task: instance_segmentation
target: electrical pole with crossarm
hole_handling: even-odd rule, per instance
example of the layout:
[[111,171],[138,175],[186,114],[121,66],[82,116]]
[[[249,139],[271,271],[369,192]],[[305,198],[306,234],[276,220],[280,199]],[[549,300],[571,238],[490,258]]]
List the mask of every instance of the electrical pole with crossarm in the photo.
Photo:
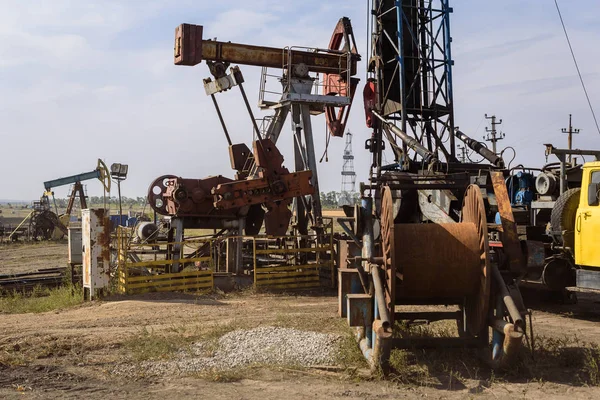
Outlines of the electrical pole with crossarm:
[[[580,129],[573,128],[572,125],[572,116],[573,115],[569,114],[569,127],[567,128],[563,128],[561,131],[568,134],[568,149],[572,151],[572,135],[574,134],[578,134],[580,131]],[[570,153],[568,156],[568,161],[572,166],[572,156]]]
[[491,129],[486,126],[486,132],[488,133],[487,138],[485,135],[483,139],[492,143],[492,149],[493,153],[497,155],[497,148],[496,143],[504,138],[506,134],[502,133],[503,132],[498,133],[496,127],[502,123],[502,119],[497,120],[497,116],[493,115],[489,118],[487,114],[485,114],[485,118],[491,120]]

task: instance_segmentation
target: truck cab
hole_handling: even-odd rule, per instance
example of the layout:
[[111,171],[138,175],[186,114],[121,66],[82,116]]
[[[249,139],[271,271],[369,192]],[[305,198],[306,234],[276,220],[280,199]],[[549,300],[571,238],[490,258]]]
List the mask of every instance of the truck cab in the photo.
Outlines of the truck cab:
[[577,286],[580,287],[600,290],[600,161],[585,163],[583,167],[581,192],[579,204],[576,214],[575,229],[575,243],[574,249],[575,263],[579,268],[577,271]]

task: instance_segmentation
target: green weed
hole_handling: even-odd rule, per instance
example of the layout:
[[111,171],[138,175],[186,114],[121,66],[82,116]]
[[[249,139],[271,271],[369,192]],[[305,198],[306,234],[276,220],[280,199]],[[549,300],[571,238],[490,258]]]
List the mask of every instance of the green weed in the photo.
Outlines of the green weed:
[[49,288],[35,287],[31,293],[15,292],[7,293],[4,297],[0,297],[0,313],[14,314],[29,313],[38,313],[69,308],[80,304],[84,302],[83,289],[78,285],[66,285],[56,288]]

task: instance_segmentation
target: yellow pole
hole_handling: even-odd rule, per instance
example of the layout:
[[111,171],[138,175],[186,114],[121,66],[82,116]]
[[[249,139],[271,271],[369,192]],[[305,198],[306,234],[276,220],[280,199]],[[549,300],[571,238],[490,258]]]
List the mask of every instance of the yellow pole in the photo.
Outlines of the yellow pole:
[[30,212],[23,220],[11,233],[8,238],[10,240],[15,232],[21,227],[28,218],[33,214],[35,210],[34,210]]

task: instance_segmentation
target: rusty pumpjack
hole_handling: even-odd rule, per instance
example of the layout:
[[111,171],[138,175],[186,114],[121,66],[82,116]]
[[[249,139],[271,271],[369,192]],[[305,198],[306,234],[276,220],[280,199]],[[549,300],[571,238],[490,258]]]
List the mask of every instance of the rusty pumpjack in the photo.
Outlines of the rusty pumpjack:
[[[205,60],[213,77],[204,80],[205,93],[211,96],[228,143],[231,166],[236,172],[235,180],[220,176],[198,179],[186,179],[170,175],[161,176],[150,185],[148,196],[149,204],[157,213],[171,217],[171,234],[176,242],[181,242],[185,228],[206,228],[229,230],[238,234],[255,235],[259,233],[264,222],[267,235],[286,235],[292,215],[289,209],[290,202],[296,218],[294,227],[300,234],[307,234],[309,221],[318,233],[322,223],[316,159],[310,117],[325,112],[329,130],[333,136],[342,136],[358,79],[352,77],[356,72],[356,64],[359,59],[349,18],[342,18],[337,24],[328,49],[305,49],[291,48],[281,49],[207,40],[202,39],[203,26],[182,23],[175,31],[175,65],[194,66]],[[273,102],[266,101],[261,91],[261,108],[275,111],[265,129],[261,130],[255,120],[243,86],[244,78],[238,66],[229,67],[231,63],[262,66],[264,79],[267,67],[284,70],[280,80],[283,88],[281,98]],[[215,95],[229,90],[238,87],[245,103],[257,138],[253,143],[252,151],[243,143],[233,145]],[[288,114],[292,115],[294,126],[295,172],[290,172],[282,165],[283,158],[276,145]],[[323,82],[319,88],[319,76],[314,74],[322,74]],[[315,88],[323,90],[314,95]],[[179,249],[174,248],[175,258]]]
[[[526,271],[504,179],[504,160],[455,128],[453,108],[451,42],[449,19],[452,11],[447,0],[424,1],[416,0],[372,0],[371,5],[372,51],[367,68],[369,77],[363,93],[367,125],[373,133],[364,145],[372,154],[369,182],[361,184],[362,204],[340,223],[352,240],[340,242],[339,311],[355,329],[362,352],[373,366],[387,370],[391,348],[471,346],[488,349],[490,327],[493,333],[489,361],[494,366],[507,365],[517,351],[525,334],[526,311],[515,282]],[[406,332],[401,338],[393,337],[394,322],[456,320],[458,336],[449,338],[412,337]],[[460,163],[455,156],[455,139],[461,140],[488,161],[488,165]],[[457,311],[414,310],[429,305],[455,306]],[[382,156],[387,146],[394,154],[394,163],[385,166]],[[501,225],[493,223],[496,212],[501,216]]]

